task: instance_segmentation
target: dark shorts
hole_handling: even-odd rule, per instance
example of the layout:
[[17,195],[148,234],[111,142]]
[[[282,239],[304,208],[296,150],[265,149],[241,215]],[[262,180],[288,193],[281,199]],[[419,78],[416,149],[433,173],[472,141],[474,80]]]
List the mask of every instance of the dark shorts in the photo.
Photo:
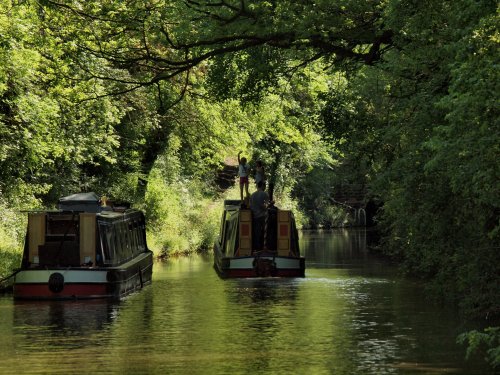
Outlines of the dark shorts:
[[244,176],[246,177],[240,177],[240,185],[247,184],[248,184],[249,180],[248,181],[248,176]]
[[265,227],[266,218],[264,215],[263,217],[257,218],[253,218],[252,223],[252,245],[254,250],[262,250],[264,249],[264,245]]

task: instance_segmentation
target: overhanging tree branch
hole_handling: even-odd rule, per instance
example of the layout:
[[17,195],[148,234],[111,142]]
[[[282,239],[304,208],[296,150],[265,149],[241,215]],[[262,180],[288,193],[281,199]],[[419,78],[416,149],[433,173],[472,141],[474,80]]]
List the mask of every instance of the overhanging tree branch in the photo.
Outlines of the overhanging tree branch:
[[[308,5],[281,0],[274,3],[274,8],[250,1],[241,0],[233,3],[226,0],[215,1],[179,0],[168,3],[171,8],[180,12],[182,4],[188,12],[187,17],[192,21],[192,25],[181,19],[160,17],[166,9],[157,5],[138,7],[136,16],[132,10],[123,11],[119,8],[100,12],[100,3],[79,9],[71,1],[43,0],[45,4],[65,10],[76,27],[81,24],[83,29],[71,34],[62,33],[63,37],[75,38],[78,49],[99,59],[103,59],[116,68],[127,69],[132,76],[130,80],[122,77],[108,76],[89,67],[85,70],[91,78],[118,82],[128,87],[116,93],[124,93],[142,86],[147,86],[185,74],[198,65],[216,57],[247,51],[250,55],[255,47],[266,46],[275,49],[297,51],[295,69],[322,58],[346,61],[351,60],[371,65],[380,59],[382,53],[392,45],[393,32],[377,29],[381,13],[376,5],[366,5],[368,12],[357,14],[353,10],[328,7],[311,17],[318,17],[316,28],[301,28],[300,10],[307,10]],[[290,14],[273,13],[280,3],[283,12],[291,8]],[[289,25],[280,21],[280,17],[289,17],[294,22]],[[283,67],[290,63],[286,60],[282,60]],[[333,21],[323,17],[335,17]]]

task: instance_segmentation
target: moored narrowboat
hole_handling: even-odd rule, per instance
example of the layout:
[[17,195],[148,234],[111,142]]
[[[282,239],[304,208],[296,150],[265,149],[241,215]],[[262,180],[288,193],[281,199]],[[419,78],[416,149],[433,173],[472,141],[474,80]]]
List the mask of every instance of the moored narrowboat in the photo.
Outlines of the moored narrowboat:
[[264,227],[257,231],[253,226],[252,214],[251,210],[241,207],[239,200],[225,200],[219,235],[214,245],[214,267],[222,278],[255,277],[305,277],[305,258],[300,255],[298,235],[293,214],[290,210],[280,210],[273,206],[267,209]]
[[140,211],[124,207],[115,207],[103,205],[96,193],[78,193],[59,199],[58,210],[50,211],[32,211],[28,213],[28,225],[21,267],[14,276],[13,291],[14,298],[23,299],[61,299],[120,298],[152,282],[153,253],[147,248],[144,214]]

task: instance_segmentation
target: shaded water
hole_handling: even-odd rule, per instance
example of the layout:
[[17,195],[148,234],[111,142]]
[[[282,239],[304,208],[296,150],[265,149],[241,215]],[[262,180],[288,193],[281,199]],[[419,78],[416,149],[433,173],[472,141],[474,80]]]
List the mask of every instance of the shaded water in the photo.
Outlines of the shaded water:
[[75,373],[168,374],[484,374],[487,370],[464,360],[464,348],[455,344],[456,336],[465,329],[454,311],[429,303],[419,285],[399,277],[395,269],[369,254],[366,248],[367,237],[365,230],[337,230],[322,232],[306,232],[301,235],[302,250],[307,258],[305,279],[263,279],[221,280],[212,268],[212,256],[195,256],[154,264],[153,284],[118,304],[104,301],[70,302],[14,302],[11,296],[0,297],[0,373],[23,373],[66,374]]

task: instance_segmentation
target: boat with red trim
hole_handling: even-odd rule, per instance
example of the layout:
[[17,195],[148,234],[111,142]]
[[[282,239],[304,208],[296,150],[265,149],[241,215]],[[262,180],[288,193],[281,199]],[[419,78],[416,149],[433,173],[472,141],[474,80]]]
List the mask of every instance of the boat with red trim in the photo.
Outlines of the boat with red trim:
[[147,248],[145,218],[143,212],[124,206],[108,206],[94,192],[75,194],[59,199],[58,210],[50,211],[32,211],[28,213],[28,225],[21,267],[14,276],[13,289],[14,298],[23,299],[61,299],[120,298],[140,289],[152,281],[153,253]]
[[252,218],[251,210],[242,207],[239,200],[225,200],[220,227],[220,232],[214,246],[214,266],[219,275],[224,278],[265,277],[305,277],[305,258],[300,254],[297,229],[292,211],[279,209],[273,206],[268,208],[264,226],[262,230],[257,230],[256,222]]

